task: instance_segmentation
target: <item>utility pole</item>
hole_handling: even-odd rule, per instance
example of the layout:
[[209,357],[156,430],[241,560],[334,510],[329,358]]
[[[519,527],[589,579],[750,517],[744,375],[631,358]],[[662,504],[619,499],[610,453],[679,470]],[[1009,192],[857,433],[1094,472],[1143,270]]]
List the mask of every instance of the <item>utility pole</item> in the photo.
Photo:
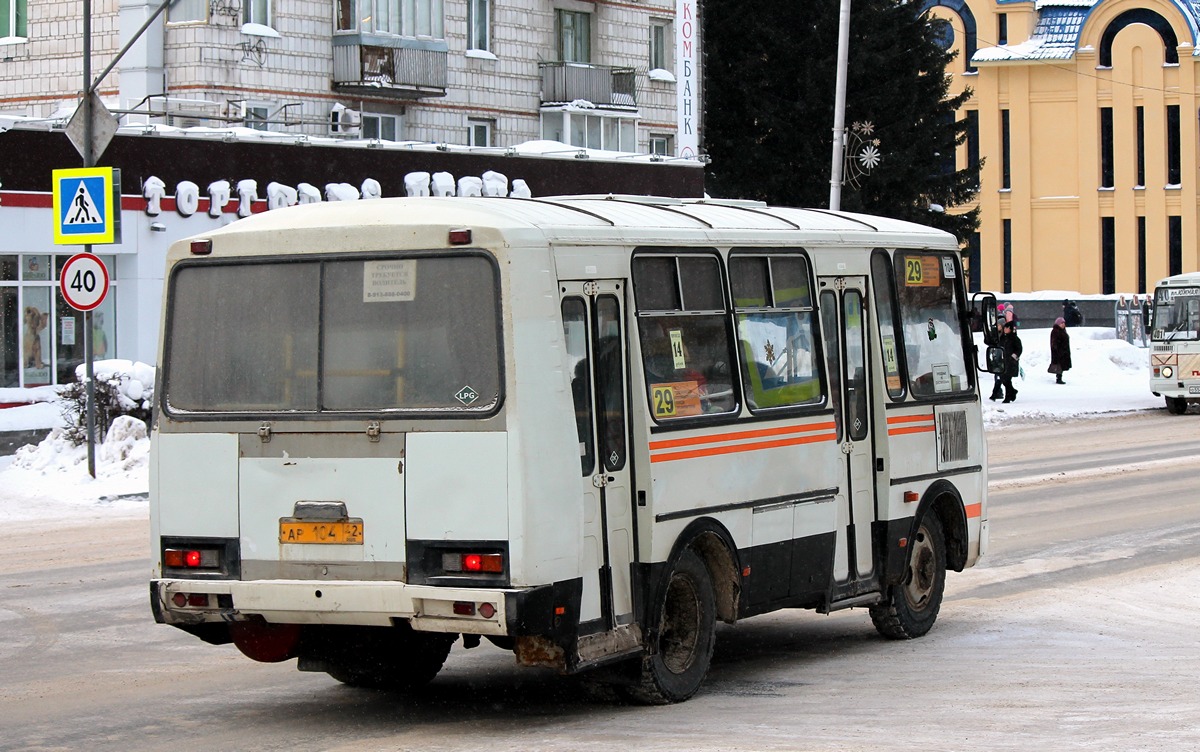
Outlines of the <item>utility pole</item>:
[[845,108],[848,67],[849,24],[850,20],[851,0],[840,0],[839,27],[834,112],[833,137],[829,208],[833,211],[841,211],[841,194],[845,153]]

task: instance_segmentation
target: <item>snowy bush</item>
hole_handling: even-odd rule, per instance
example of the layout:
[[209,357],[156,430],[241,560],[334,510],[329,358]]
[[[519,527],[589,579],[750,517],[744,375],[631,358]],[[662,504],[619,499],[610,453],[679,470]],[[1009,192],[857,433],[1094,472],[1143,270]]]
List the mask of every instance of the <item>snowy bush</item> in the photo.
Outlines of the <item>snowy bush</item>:
[[[96,436],[104,438],[122,415],[141,421],[144,429],[150,424],[154,377],[154,368],[145,364],[122,360],[107,360],[94,363],[95,385],[95,420]],[[76,370],[77,381],[62,388],[61,393],[65,426],[63,433],[70,442],[77,446],[87,442],[87,412],[86,365],[80,365]],[[123,430],[127,435],[130,429],[126,426]]]

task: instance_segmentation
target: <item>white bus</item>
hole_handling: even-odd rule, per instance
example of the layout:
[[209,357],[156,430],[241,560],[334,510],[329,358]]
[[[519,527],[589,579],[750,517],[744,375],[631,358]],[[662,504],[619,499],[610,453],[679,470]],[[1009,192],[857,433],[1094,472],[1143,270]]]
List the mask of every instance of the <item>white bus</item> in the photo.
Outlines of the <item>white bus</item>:
[[1189,403],[1200,403],[1200,271],[1168,277],[1160,281],[1155,290],[1151,315],[1150,372],[1150,389],[1155,396],[1163,396],[1167,410],[1173,414],[1185,414]]
[[939,612],[946,572],[972,566],[988,546],[987,467],[971,320],[995,330],[994,297],[968,301],[957,243],[950,234],[895,220],[745,202],[608,196],[525,199],[412,198],[333,203],[271,211],[172,247],[168,260],[151,479],[154,618],[262,661],[288,660],[351,685],[413,688],[433,679],[458,637],[474,648],[483,636],[525,665],[548,665],[568,674],[586,671],[645,703],[681,702],[696,692],[710,664],[716,620],[730,622],[782,608],[867,609],[882,635],[906,639],[926,634]]

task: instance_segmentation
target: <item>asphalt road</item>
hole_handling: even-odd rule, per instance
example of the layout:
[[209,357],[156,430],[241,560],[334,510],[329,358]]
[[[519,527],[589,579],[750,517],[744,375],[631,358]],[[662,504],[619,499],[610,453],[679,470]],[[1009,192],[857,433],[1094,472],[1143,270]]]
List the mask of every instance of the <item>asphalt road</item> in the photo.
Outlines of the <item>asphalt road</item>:
[[576,681],[514,665],[511,655],[487,645],[467,652],[457,645],[441,675],[418,696],[406,696],[345,688],[323,674],[298,673],[291,664],[254,664],[230,646],[211,647],[177,630],[153,624],[148,607],[148,526],[144,520],[12,525],[0,531],[0,750],[613,750],[855,750],[860,749],[985,750],[1072,749],[1175,750],[1200,748],[1200,641],[1195,626],[1200,606],[1200,437],[1198,418],[1155,412],[1071,422],[1010,426],[990,432],[992,549],[982,564],[950,579],[939,622],[925,639],[898,643],[878,638],[864,609],[838,613],[782,612],[721,628],[710,678],[695,699],[677,706],[646,708],[595,699]]

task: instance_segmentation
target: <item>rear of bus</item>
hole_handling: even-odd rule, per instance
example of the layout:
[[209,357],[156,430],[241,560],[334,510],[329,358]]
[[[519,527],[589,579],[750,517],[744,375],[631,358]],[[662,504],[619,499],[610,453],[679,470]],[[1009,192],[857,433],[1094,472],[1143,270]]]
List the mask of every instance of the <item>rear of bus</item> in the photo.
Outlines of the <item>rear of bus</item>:
[[1183,414],[1190,403],[1200,403],[1200,273],[1189,273],[1162,279],[1155,288],[1151,327],[1150,362],[1150,388],[1154,395],[1163,397],[1168,411],[1174,414]]
[[299,657],[301,670],[326,671],[344,683],[372,686],[418,686],[435,676],[458,633],[492,637],[502,645],[513,633],[551,634],[554,602],[562,599],[553,586],[516,588],[512,582],[529,574],[513,570],[508,492],[519,485],[510,466],[505,425],[501,263],[483,247],[503,245],[485,223],[472,234],[432,215],[419,226],[380,223],[378,208],[322,206],[249,218],[203,239],[175,244],[168,261],[151,485],[154,570],[150,599],[155,618],[215,644],[234,642],[247,656],[264,662]]

